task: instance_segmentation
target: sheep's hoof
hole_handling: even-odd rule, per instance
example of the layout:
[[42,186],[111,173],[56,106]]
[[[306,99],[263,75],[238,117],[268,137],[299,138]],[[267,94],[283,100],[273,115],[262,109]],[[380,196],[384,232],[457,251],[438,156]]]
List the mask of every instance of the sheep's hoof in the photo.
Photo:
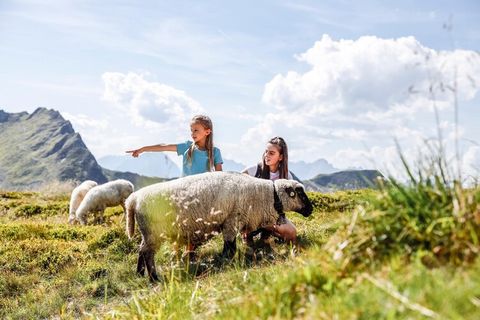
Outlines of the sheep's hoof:
[[153,272],[150,274],[149,273],[150,282],[152,283],[156,283],[160,282],[160,280],[157,275],[155,271]]
[[257,260],[256,255],[254,248],[250,247],[247,247],[245,250],[245,256],[244,254],[245,262],[248,265],[253,265],[256,261]]

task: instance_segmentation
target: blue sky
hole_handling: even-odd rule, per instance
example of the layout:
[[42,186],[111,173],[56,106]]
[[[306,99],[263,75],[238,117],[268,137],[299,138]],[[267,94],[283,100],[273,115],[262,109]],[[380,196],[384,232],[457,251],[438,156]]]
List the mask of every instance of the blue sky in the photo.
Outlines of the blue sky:
[[[286,137],[291,160],[311,162],[323,157],[338,168],[384,166],[395,159],[394,137],[398,139],[407,153],[413,157],[422,147],[423,140],[436,135],[433,103],[440,109],[442,129],[449,144],[453,139],[453,95],[440,89],[457,82],[463,161],[468,170],[480,166],[480,152],[478,145],[480,116],[478,91],[480,75],[480,3],[475,1],[245,1],[18,1],[0,0],[0,107],[8,112],[32,111],[40,106],[59,110],[74,126],[96,157],[112,154],[122,154],[125,150],[151,144],[180,142],[189,138],[188,118],[199,112],[208,114],[214,122],[215,141],[225,157],[246,164],[258,162],[267,138],[278,135]],[[427,89],[433,84],[436,91],[434,103]]]

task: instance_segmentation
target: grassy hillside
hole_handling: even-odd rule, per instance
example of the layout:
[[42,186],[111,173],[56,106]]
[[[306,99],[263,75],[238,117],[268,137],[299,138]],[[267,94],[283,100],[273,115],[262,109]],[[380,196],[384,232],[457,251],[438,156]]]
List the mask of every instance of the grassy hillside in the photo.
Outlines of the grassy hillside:
[[[243,245],[232,264],[222,264],[218,258],[222,243],[218,238],[201,248],[197,265],[186,263],[173,253],[170,243],[163,246],[155,258],[164,283],[155,285],[135,275],[137,238],[131,242],[125,236],[121,207],[107,209],[104,217],[89,217],[89,226],[71,226],[67,224],[68,194],[0,192],[0,318],[22,319],[55,317],[59,318],[170,319],[210,318],[229,319],[273,318],[340,319],[408,319],[437,318],[478,319],[480,315],[480,264],[476,256],[479,250],[480,194],[479,190],[463,190],[464,203],[456,203],[444,193],[431,194],[438,197],[436,204],[422,210],[410,210],[404,199],[409,199],[413,207],[419,203],[413,196],[421,197],[427,194],[411,189],[405,189],[398,194],[388,190],[375,191],[365,190],[330,194],[310,193],[315,209],[311,218],[305,219],[293,213],[288,215],[298,228],[300,250],[273,241],[271,251],[259,247],[254,258],[246,259]],[[421,219],[411,217],[412,212],[422,212]],[[400,224],[408,227],[396,229]],[[433,216],[423,212],[434,212]]]
[[310,191],[330,192],[340,190],[348,190],[357,189],[372,188],[376,186],[378,178],[383,178],[383,175],[377,170],[347,170],[343,171],[340,171],[328,174],[320,174],[311,179],[304,181],[305,185]]

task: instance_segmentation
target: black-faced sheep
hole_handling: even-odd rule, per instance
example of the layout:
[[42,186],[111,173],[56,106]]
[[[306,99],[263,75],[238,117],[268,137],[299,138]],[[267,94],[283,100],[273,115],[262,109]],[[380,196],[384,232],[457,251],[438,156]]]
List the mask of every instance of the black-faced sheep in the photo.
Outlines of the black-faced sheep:
[[172,239],[179,245],[185,244],[200,245],[219,233],[223,234],[224,240],[223,257],[232,258],[236,249],[236,237],[239,232],[251,232],[265,226],[274,224],[283,215],[283,211],[295,211],[309,217],[312,211],[312,206],[304,190],[303,185],[295,181],[282,179],[274,181],[259,179],[238,173],[222,172],[208,172],[152,185],[141,189],[131,194],[126,201],[127,219],[127,235],[132,238],[136,219],[142,236],[137,267],[137,272],[143,276],[146,266],[149,277],[153,281],[158,280],[155,268],[154,255],[163,239]]
[[69,211],[69,217],[68,221],[71,225],[73,222],[74,224],[76,211],[79,206],[81,202],[84,198],[87,192],[92,188],[96,186],[97,186],[97,182],[91,180],[87,180],[83,182],[80,185],[73,189],[70,200]]
[[103,212],[106,208],[121,205],[125,212],[126,212],[124,203],[128,196],[134,191],[134,187],[132,183],[126,180],[118,179],[92,188],[88,191],[80,205],[76,211],[76,219],[83,225],[85,225],[87,221],[87,214],[90,212]]

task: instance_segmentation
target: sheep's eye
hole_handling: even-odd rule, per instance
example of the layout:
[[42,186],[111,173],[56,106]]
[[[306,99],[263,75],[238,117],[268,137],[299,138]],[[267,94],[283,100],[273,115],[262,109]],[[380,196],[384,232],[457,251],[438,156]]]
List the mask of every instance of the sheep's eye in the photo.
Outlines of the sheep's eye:
[[288,195],[293,198],[294,196],[295,198],[296,194],[295,190],[291,187],[287,187],[285,190]]

